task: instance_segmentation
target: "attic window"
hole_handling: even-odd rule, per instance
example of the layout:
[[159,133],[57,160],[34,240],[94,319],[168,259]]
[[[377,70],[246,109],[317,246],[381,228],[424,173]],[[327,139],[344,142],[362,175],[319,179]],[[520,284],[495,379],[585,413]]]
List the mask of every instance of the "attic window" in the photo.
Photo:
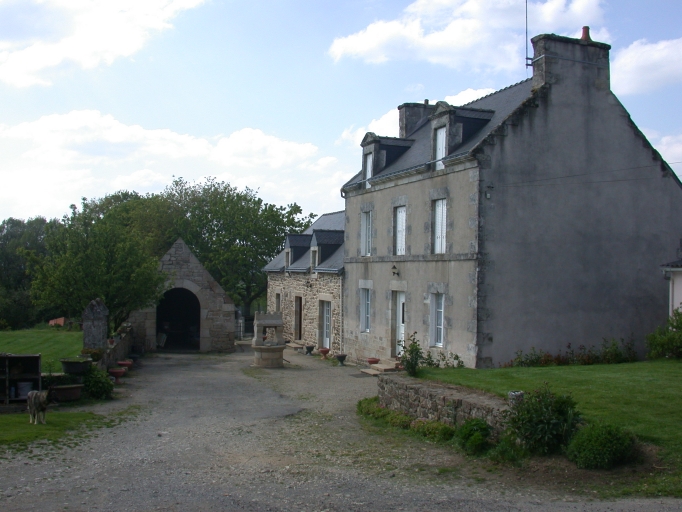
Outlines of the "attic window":
[[365,187],[370,188],[369,180],[373,175],[373,153],[366,153],[364,159],[365,159],[364,164],[364,169]]
[[444,126],[439,128],[435,132],[435,161],[436,159],[435,169],[438,170],[445,168],[442,160],[446,155],[446,127]]
[[312,249],[314,250],[311,250],[311,267],[315,268],[318,264],[318,252],[316,249]]
[[285,268],[288,268],[290,265],[290,250],[285,250]]

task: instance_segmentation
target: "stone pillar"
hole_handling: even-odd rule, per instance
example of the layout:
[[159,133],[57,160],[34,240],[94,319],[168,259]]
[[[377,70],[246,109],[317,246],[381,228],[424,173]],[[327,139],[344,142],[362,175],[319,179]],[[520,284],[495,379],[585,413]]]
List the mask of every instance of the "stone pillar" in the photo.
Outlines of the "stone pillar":
[[83,312],[82,318],[83,322],[83,348],[106,349],[108,346],[107,340],[108,330],[108,317],[109,311],[101,299],[97,298],[89,303]]

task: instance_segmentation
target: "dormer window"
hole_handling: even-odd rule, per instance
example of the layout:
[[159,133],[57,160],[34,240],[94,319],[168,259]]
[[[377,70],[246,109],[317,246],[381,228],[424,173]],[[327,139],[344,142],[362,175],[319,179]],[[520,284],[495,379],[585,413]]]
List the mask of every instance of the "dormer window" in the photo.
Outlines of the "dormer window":
[[445,168],[442,160],[446,155],[446,126],[435,129],[435,161],[436,159],[435,169],[438,170]]
[[311,266],[313,270],[319,263],[318,262],[318,250],[316,249],[311,249]]
[[285,250],[285,268],[287,268],[290,266],[291,262],[291,253],[289,249]]
[[369,180],[373,175],[373,153],[369,153],[365,154],[364,159],[364,171],[365,187],[370,188]]

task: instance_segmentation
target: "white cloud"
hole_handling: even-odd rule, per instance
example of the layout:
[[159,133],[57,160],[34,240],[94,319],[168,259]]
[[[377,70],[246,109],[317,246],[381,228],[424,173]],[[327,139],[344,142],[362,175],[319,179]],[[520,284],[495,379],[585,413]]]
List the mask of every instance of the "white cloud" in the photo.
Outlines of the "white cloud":
[[[476,70],[509,70],[517,68],[523,61],[525,0],[418,0],[406,7],[400,19],[376,21],[357,33],[335,39],[328,52],[336,62],[344,57],[357,57],[371,63],[381,63],[391,60],[408,58],[427,61],[460,69],[466,67]],[[602,17],[602,0],[546,0],[528,3],[530,34],[549,32],[569,34],[586,24],[600,24]]]
[[399,129],[399,117],[397,108],[389,111],[378,119],[373,119],[367,126],[363,126],[356,128],[353,126],[344,130],[336,143],[348,142],[357,147],[362,141],[367,132],[372,132],[380,136],[397,137]]
[[[646,131],[646,135],[667,162],[672,164],[675,163],[682,162],[682,135],[669,135],[661,136],[654,132],[650,133]],[[678,171],[682,171],[682,165],[678,164],[672,167]]]
[[668,85],[682,82],[682,38],[673,40],[667,40],[651,43],[643,39],[634,42],[629,46],[617,52],[612,64],[612,89],[618,94],[625,95],[646,92]]
[[129,56],[140,50],[153,34],[171,27],[170,21],[183,11],[201,5],[205,0],[127,0],[105,1],[79,0],[36,0],[25,4],[26,11],[30,10],[29,16],[20,9],[9,10],[7,14],[22,18],[31,17],[40,20],[51,18],[55,20],[49,28],[41,27],[37,35],[28,30],[0,40],[0,80],[13,86],[50,85],[50,79],[44,74],[48,70],[67,63],[75,64],[85,69],[93,68],[101,64],[111,64],[116,58]]
[[475,89],[469,88],[455,95],[451,96],[446,96],[444,100],[451,105],[456,106],[461,106],[476,100],[491,93],[495,92],[495,89],[489,88]]
[[319,149],[312,143],[288,141],[252,128],[244,128],[229,135],[208,139],[163,129],[150,130],[137,125],[127,125],[94,109],[45,116],[33,121],[10,126],[0,124],[0,184],[0,219],[10,216],[27,217],[38,215],[61,216],[71,203],[78,203],[81,197],[99,197],[120,189],[153,192],[160,190],[177,175],[193,181],[208,176],[217,176],[236,186],[258,189],[264,200],[279,204],[296,201],[307,209],[319,213],[343,207],[337,190],[353,173],[344,170],[334,156],[320,154]]

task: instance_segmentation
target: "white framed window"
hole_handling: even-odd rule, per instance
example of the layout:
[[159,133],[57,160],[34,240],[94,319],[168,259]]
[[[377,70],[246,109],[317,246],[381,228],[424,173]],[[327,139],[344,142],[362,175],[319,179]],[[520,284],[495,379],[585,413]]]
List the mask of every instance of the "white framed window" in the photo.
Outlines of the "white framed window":
[[372,238],[372,212],[370,211],[368,212],[363,212],[361,219],[361,256],[371,256]]
[[440,199],[433,202],[433,254],[442,254],[446,252],[446,199]]
[[331,302],[327,301],[321,301],[321,312],[322,334],[322,338],[321,343],[323,348],[331,348]]
[[437,293],[431,295],[432,309],[431,321],[432,329],[432,345],[438,347],[442,347],[444,338],[444,294]]
[[365,158],[365,187],[370,188],[369,180],[373,175],[373,153],[367,153],[364,158]]
[[405,255],[406,239],[406,206],[401,206],[394,209],[394,214],[395,238],[394,249],[395,255]]
[[361,294],[360,301],[361,299],[360,310],[360,328],[362,332],[369,332],[371,324],[370,318],[371,304],[371,290],[368,288],[360,288]]
[[435,155],[436,163],[435,167],[437,170],[445,168],[442,160],[446,155],[446,127],[439,127],[435,132]]

